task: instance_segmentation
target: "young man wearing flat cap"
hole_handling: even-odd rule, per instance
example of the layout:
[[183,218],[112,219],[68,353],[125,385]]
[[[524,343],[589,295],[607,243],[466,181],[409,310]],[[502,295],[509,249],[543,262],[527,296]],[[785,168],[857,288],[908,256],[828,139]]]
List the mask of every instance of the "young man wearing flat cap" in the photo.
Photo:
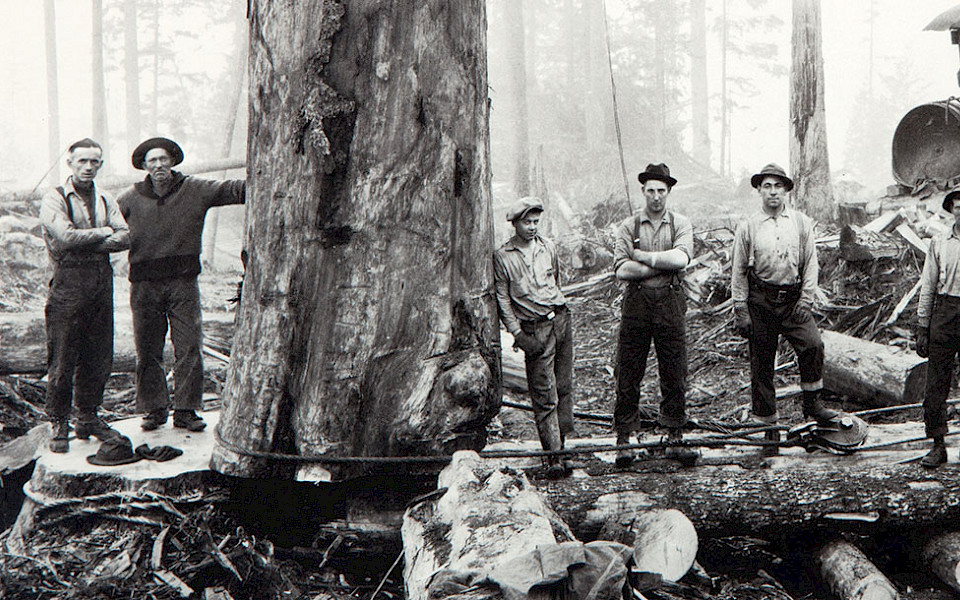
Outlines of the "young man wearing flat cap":
[[952,375],[960,347],[960,201],[960,190],[954,190],[945,196],[942,205],[943,209],[954,216],[955,223],[949,230],[932,238],[925,260],[922,272],[918,306],[918,326],[916,334],[916,353],[922,357],[928,357],[927,382],[923,407],[925,434],[933,440],[932,450],[921,460],[921,465],[927,468],[935,468],[948,461],[944,437],[948,432],[946,400],[950,389]]
[[[645,206],[641,212],[624,220],[618,227],[614,251],[614,268],[617,279],[626,282],[622,303],[616,367],[616,402],[613,421],[618,447],[629,443],[629,436],[640,428],[639,404],[641,383],[644,376],[651,343],[657,352],[661,397],[658,421],[667,431],[667,442],[680,442],[686,421],[685,398],[687,382],[687,359],[685,335],[686,299],[682,284],[682,271],[688,264],[693,252],[693,229],[690,219],[666,208],[668,197],[677,180],[671,176],[668,166],[661,164],[649,164],[637,177],[643,187]],[[670,445],[665,452],[667,457],[687,462],[696,460],[697,454],[686,448]],[[635,458],[632,450],[618,450],[616,461],[618,467],[628,467]]]
[[[769,425],[777,424],[778,416],[774,383],[774,366],[779,337],[784,336],[795,349],[800,372],[803,416],[824,423],[831,422],[839,413],[826,407],[821,399],[824,356],[823,342],[811,310],[818,283],[818,262],[811,218],[787,206],[787,197],[795,184],[778,165],[771,163],[752,176],[751,183],[761,198],[761,209],[740,223],[735,234],[731,286],[737,333],[748,339],[751,370],[752,411],[755,418]],[[780,431],[773,430],[766,433],[767,441],[780,441]]]
[[184,161],[183,151],[177,143],[167,138],[157,137],[142,142],[132,153],[133,166],[148,173],[144,180],[135,184],[118,198],[118,203],[130,229],[129,278],[131,283],[130,296],[137,356],[136,391],[137,409],[146,414],[141,426],[145,431],[157,429],[167,421],[170,401],[163,364],[163,347],[169,326],[175,354],[174,379],[174,427],[195,431],[202,431],[207,425],[196,412],[201,407],[203,376],[201,352],[202,322],[198,281],[202,231],[207,210],[219,206],[245,203],[245,184],[243,180],[215,181],[184,175],[172,168]]
[[[538,198],[524,197],[513,203],[507,214],[507,220],[513,224],[516,233],[494,253],[494,280],[500,318],[506,328],[513,336],[517,346],[524,351],[528,387],[540,442],[545,451],[562,451],[566,437],[574,432],[572,407],[573,377],[573,341],[569,310],[560,288],[559,262],[555,244],[537,234],[544,207]],[[570,464],[555,455],[547,458],[547,478],[560,478],[570,473]]]

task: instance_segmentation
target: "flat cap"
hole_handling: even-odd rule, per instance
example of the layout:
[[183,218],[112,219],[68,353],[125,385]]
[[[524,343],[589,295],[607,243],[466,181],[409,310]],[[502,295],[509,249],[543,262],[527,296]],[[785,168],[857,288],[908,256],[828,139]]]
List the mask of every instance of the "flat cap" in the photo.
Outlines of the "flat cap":
[[518,199],[511,205],[507,212],[507,221],[512,222],[523,217],[529,212],[534,210],[542,212],[544,208],[540,198],[529,196]]

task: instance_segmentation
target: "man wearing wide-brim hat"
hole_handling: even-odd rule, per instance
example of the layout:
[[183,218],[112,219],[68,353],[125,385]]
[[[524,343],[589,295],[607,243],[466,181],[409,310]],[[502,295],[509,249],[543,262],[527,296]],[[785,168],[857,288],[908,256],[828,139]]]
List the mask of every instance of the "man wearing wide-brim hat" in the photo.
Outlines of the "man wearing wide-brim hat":
[[667,208],[668,195],[677,182],[665,163],[650,164],[638,175],[645,201],[643,209],[618,225],[614,247],[614,269],[617,279],[626,283],[621,306],[621,321],[618,336],[616,375],[616,403],[614,409],[613,425],[619,448],[615,461],[618,467],[627,467],[634,459],[633,451],[622,447],[629,443],[630,435],[638,431],[641,420],[639,409],[640,391],[652,343],[657,354],[661,395],[658,422],[667,432],[667,441],[672,444],[664,451],[667,457],[689,464],[697,459],[697,453],[678,445],[686,422],[685,401],[687,385],[687,360],[685,328],[686,297],[682,284],[682,271],[693,256],[693,230],[691,220]]
[[949,230],[932,237],[922,270],[918,306],[918,323],[915,339],[917,355],[929,358],[923,412],[926,435],[934,440],[931,450],[921,461],[921,466],[934,469],[948,460],[944,437],[948,431],[946,401],[951,385],[951,379],[960,345],[960,201],[960,190],[954,190],[945,195],[942,206],[945,211],[953,215],[955,222]]
[[[515,234],[493,253],[494,284],[500,319],[515,341],[515,346],[524,352],[528,388],[539,438],[543,449],[549,451],[563,450],[566,437],[574,433],[573,410],[573,342],[571,321],[565,298],[560,289],[560,268],[556,246],[538,233],[544,206],[538,197],[522,197],[509,207],[506,217],[514,227]],[[572,466],[559,455],[547,456],[547,478],[560,478],[569,474]]]
[[136,394],[137,410],[147,414],[141,426],[145,430],[157,429],[167,421],[170,401],[163,363],[163,348],[169,327],[176,361],[174,367],[173,426],[191,431],[201,431],[207,425],[196,412],[202,405],[203,368],[201,355],[202,321],[197,277],[201,271],[201,239],[206,212],[212,207],[245,203],[245,184],[244,180],[216,181],[185,175],[173,169],[185,159],[180,144],[166,137],[153,137],[138,145],[131,157],[134,168],[148,172],[145,179],[135,184],[117,199],[129,227],[130,248],[129,259],[130,298],[137,355]]
[[[735,327],[738,333],[749,340],[752,410],[754,417],[768,424],[776,424],[779,416],[774,385],[774,366],[779,337],[785,337],[796,352],[801,382],[803,415],[822,423],[831,422],[839,413],[826,407],[822,399],[824,352],[822,339],[811,311],[818,283],[818,266],[812,219],[786,204],[794,182],[779,165],[771,163],[752,176],[751,183],[761,198],[761,209],[741,222],[737,228],[734,242],[731,291],[735,307]],[[768,441],[780,441],[779,431],[772,430],[767,433]]]

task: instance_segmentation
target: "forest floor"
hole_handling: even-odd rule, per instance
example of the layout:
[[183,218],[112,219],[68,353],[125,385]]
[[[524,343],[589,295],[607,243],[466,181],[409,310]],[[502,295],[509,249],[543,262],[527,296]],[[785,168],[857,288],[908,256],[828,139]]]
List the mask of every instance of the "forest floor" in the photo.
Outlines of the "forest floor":
[[[749,374],[746,342],[732,333],[730,308],[718,310],[730,292],[723,290],[728,273],[711,281],[712,290],[704,304],[689,303],[687,332],[689,371],[687,406],[689,418],[699,420],[738,421],[746,419],[749,408]],[[692,584],[649,592],[647,598],[705,598],[709,599],[796,598],[829,599],[829,593],[819,587],[804,558],[791,555],[791,550],[757,538],[701,540],[702,564],[714,581],[712,589]],[[620,288],[610,281],[593,289],[588,297],[570,297],[575,343],[575,411],[609,417],[614,403],[614,368],[619,315]],[[264,593],[292,582],[309,598],[361,598],[368,600],[372,590],[383,577],[382,597],[403,597],[400,573],[361,568],[351,574],[312,571],[303,562],[284,560],[262,587]],[[873,265],[871,273],[830,268],[831,258],[827,252],[821,285],[832,290],[848,290],[847,295],[833,293],[833,303],[853,299],[861,305],[879,299],[891,306],[915,280],[916,265],[907,273],[890,274],[883,265]],[[42,421],[44,382],[31,376],[0,377],[0,444],[19,436]],[[0,295],[3,311],[42,310],[44,283],[28,271],[11,272],[8,268],[0,276],[8,284]],[[257,543],[228,517],[194,514],[189,527],[181,527],[183,548],[203,542],[186,534],[194,529],[221,533],[224,544],[257,548]],[[240,272],[221,271],[201,275],[203,309],[209,311],[232,310]],[[505,407],[490,427],[490,442],[537,440],[530,412]],[[135,413],[132,376],[119,373],[110,379],[103,404],[104,415],[111,420]],[[928,576],[907,571],[894,571],[905,598],[932,600],[955,597]],[[655,354],[652,350],[642,390],[642,401],[655,415],[659,397]],[[222,362],[207,360],[205,390],[212,399],[222,390],[226,371]],[[777,387],[799,382],[791,349],[781,346]],[[604,419],[586,419],[577,420],[577,437],[608,436],[612,431]],[[797,398],[781,400],[780,409],[786,425],[801,422]],[[849,411],[865,408],[849,399],[829,396],[831,405]],[[922,419],[918,408],[887,417],[891,421],[917,421]],[[826,310],[816,315],[822,326],[832,328],[839,320]],[[89,587],[74,598],[119,597]],[[117,278],[116,304],[124,304],[128,293],[124,280]],[[503,400],[521,404],[529,403],[525,396],[505,391]],[[176,597],[169,588],[154,586],[153,598]],[[896,334],[878,332],[876,326],[869,336],[887,341]],[[889,555],[891,565],[899,557]],[[710,555],[724,558],[711,562]],[[216,407],[216,399],[207,408]]]

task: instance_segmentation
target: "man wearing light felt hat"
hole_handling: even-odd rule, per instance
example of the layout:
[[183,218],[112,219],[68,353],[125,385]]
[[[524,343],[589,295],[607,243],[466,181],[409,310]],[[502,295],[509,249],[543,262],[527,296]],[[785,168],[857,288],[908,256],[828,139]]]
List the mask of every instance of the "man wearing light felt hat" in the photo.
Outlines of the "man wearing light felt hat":
[[[507,220],[513,224],[516,233],[494,253],[494,283],[501,321],[516,340],[516,346],[524,351],[528,387],[539,437],[544,450],[562,450],[567,436],[574,432],[572,405],[573,341],[569,311],[560,288],[559,261],[555,245],[537,233],[544,206],[537,197],[524,197],[513,203],[507,211]],[[555,455],[547,459],[547,476],[551,478],[563,477],[570,472],[570,465]]]

